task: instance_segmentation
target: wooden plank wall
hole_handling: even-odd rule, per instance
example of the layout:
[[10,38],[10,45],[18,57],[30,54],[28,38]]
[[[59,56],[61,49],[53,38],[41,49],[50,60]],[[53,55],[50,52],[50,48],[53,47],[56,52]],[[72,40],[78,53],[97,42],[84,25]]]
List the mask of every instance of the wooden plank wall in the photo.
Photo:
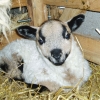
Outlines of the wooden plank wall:
[[[47,20],[48,16],[47,18],[47,12],[46,5],[53,5],[60,6],[64,6],[68,8],[82,9],[86,10],[99,11],[100,11],[100,7],[99,3],[100,5],[100,0],[12,0],[12,8],[17,7],[23,6],[27,6],[28,8],[30,18],[31,16],[32,22],[29,24],[32,25],[39,26],[40,24],[46,20]],[[19,1],[21,2],[18,2]]]
[[46,10],[45,5],[53,5],[60,6],[64,6],[68,8],[72,8],[85,10],[100,11],[100,5],[99,7],[100,1],[100,0],[31,0],[33,3],[33,8],[32,8],[34,13],[33,14],[33,21],[35,21],[34,25],[37,26],[38,26],[43,22],[46,20],[47,20],[47,13],[45,12]]
[[68,7],[71,8],[83,9],[95,11],[100,11],[100,0],[44,0],[44,3],[47,4],[51,5],[64,6],[68,8]]
[[27,4],[27,0],[12,0],[12,8],[21,7],[22,6],[26,6]]
[[47,21],[48,16],[47,18],[47,8],[43,1],[44,0],[32,0],[32,4],[33,18],[32,19],[34,23],[34,26],[40,26],[42,22],[43,23],[46,19]]
[[[83,9],[95,11],[100,11],[100,0],[41,0],[39,1],[37,0],[39,4],[40,1],[41,5],[43,3],[44,4],[55,5],[60,6],[64,6],[68,8],[68,7],[71,8]],[[12,0],[12,7],[14,8],[15,7],[19,7],[21,5],[22,6],[26,6],[27,4],[27,0]],[[28,0],[29,3],[31,0]]]
[[97,39],[90,38],[80,35],[79,35],[76,33],[73,35],[76,36],[83,50],[84,56],[87,60],[94,62],[98,64],[100,64],[100,40],[95,40]]

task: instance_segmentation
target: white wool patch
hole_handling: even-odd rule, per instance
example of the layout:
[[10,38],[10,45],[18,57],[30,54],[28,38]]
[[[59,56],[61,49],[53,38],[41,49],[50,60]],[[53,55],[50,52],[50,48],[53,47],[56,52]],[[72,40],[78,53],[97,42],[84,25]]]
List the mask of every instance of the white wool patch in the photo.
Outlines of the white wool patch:
[[3,34],[7,40],[8,41],[9,41],[7,37],[7,31],[10,32],[10,22],[11,24],[10,16],[8,14],[7,9],[9,12],[11,4],[11,0],[0,0],[0,33],[4,33]]

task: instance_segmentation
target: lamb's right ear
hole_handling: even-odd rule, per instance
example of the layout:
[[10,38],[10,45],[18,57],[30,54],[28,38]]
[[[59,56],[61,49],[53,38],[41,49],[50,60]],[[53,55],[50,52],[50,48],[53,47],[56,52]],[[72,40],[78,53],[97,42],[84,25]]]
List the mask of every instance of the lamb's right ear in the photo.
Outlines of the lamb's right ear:
[[38,28],[36,27],[25,26],[21,26],[17,28],[17,33],[21,36],[28,39],[34,39],[34,41],[36,37],[36,33]]

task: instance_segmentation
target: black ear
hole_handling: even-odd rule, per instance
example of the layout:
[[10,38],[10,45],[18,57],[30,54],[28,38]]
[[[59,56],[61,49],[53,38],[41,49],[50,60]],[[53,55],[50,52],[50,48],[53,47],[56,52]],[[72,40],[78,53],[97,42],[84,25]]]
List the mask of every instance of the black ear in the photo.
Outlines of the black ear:
[[79,28],[83,21],[84,21],[85,17],[83,14],[79,14],[81,15],[78,15],[72,18],[68,23],[68,25],[71,30],[71,32],[75,31],[78,27]]
[[25,38],[31,39],[35,39],[36,37],[36,33],[37,29],[35,28],[33,28],[29,26],[21,26],[17,28],[17,33],[21,36]]

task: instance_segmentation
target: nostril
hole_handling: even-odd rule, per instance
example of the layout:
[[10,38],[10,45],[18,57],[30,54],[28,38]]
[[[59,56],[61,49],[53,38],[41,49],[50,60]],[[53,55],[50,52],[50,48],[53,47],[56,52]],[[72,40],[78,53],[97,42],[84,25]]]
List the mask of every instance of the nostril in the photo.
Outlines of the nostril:
[[58,60],[59,60],[61,56],[59,54],[58,56],[54,56],[55,59]]
[[62,54],[62,53],[61,49],[53,49],[51,52],[51,56],[57,60],[60,59],[60,58]]
[[60,55],[52,55],[52,57],[56,58],[54,59],[58,59],[62,56]]

